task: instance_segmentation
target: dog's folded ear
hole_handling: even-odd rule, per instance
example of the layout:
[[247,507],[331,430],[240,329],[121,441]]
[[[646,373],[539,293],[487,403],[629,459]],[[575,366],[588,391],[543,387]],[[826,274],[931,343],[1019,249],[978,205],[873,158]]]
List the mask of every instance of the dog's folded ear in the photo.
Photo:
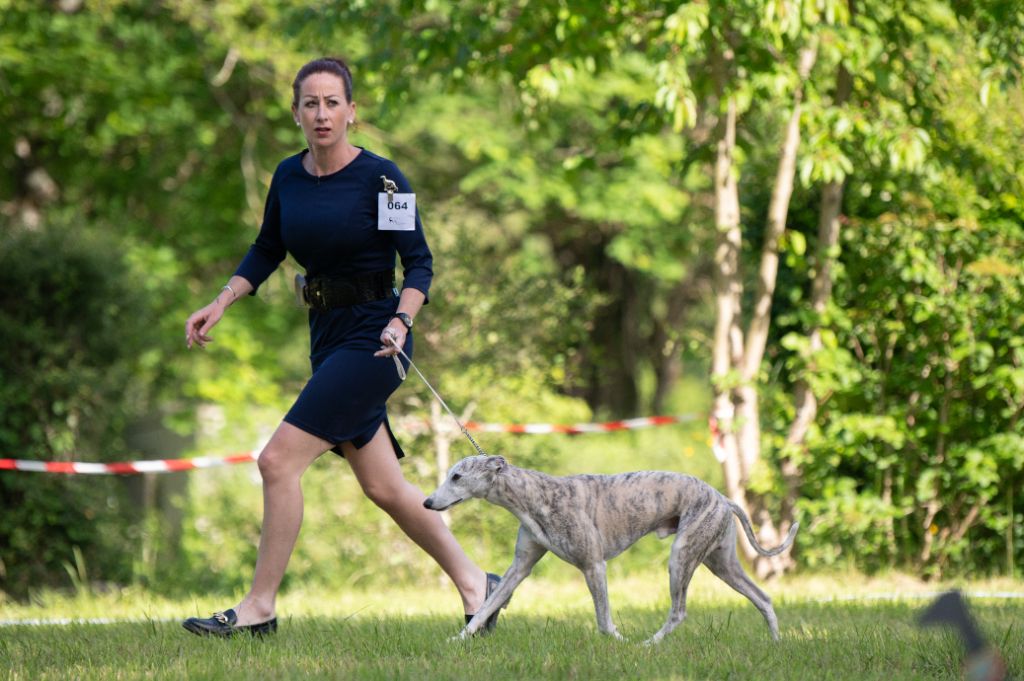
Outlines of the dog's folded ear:
[[505,459],[501,456],[491,456],[487,462],[487,468],[495,473],[500,473],[506,467],[507,463]]

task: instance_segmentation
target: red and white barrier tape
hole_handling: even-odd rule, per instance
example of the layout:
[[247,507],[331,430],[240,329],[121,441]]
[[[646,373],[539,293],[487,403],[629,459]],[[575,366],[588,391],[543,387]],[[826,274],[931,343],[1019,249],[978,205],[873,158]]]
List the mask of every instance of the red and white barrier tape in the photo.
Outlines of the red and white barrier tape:
[[676,416],[662,416],[644,417],[601,423],[563,424],[499,424],[466,422],[467,429],[482,432],[510,433],[523,434],[548,434],[552,433],[571,434],[610,432],[665,425],[697,420],[698,416],[694,413]]
[[[0,470],[72,474],[114,474],[163,473],[215,467],[255,461],[259,455],[254,452],[246,452],[220,458],[208,457],[199,457],[188,459],[148,460],[107,463],[79,462],[52,462],[14,459],[0,459]],[[561,424],[503,424],[466,422],[466,429],[481,432],[527,434],[577,434],[622,431],[698,420],[697,414],[683,414],[685,415],[644,417],[601,423]]]
[[217,467],[233,464],[255,461],[258,454],[249,452],[220,458],[206,457],[198,457],[190,459],[146,460],[127,462],[102,463],[82,462],[51,462],[11,459],[0,459],[0,470],[15,470],[33,472],[76,474],[119,474],[123,475],[143,473],[160,473]]

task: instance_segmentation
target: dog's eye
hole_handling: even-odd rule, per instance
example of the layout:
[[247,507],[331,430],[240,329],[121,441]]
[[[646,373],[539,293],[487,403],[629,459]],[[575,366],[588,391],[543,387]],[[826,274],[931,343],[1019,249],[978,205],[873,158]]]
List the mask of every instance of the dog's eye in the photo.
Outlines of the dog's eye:
[[451,476],[451,480],[454,482],[459,480],[462,477],[461,474],[456,473]]

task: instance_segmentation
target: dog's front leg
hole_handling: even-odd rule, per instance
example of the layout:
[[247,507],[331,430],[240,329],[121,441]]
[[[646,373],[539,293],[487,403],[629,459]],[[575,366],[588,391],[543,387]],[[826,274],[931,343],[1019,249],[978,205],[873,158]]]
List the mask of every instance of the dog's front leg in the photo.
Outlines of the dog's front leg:
[[513,562],[502,578],[501,582],[466,626],[453,640],[462,640],[475,634],[495,611],[504,606],[511,597],[515,589],[530,573],[535,564],[544,556],[547,550],[544,546],[535,540],[525,528],[520,527],[517,540]]
[[606,563],[602,560],[581,568],[592,596],[594,603],[598,628],[602,633],[610,635],[620,640],[625,639],[618,631],[612,620],[607,589],[606,572]]

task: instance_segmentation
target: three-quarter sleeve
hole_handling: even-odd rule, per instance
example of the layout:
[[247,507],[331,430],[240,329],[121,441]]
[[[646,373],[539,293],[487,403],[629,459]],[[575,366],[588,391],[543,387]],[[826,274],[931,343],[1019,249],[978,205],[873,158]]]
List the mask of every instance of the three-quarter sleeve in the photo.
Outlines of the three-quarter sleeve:
[[242,277],[249,281],[253,288],[250,295],[255,295],[257,289],[281,263],[287,254],[281,231],[281,208],[279,190],[281,167],[279,166],[272,180],[266,199],[263,221],[259,234],[240,264],[234,274]]
[[[390,231],[403,268],[403,279],[402,288],[413,288],[422,292],[426,298],[425,303],[429,301],[428,293],[433,275],[433,258],[426,241],[423,227],[417,206],[414,231]],[[385,161],[385,174],[396,182],[399,193],[412,193],[413,191],[407,179],[393,162]]]

